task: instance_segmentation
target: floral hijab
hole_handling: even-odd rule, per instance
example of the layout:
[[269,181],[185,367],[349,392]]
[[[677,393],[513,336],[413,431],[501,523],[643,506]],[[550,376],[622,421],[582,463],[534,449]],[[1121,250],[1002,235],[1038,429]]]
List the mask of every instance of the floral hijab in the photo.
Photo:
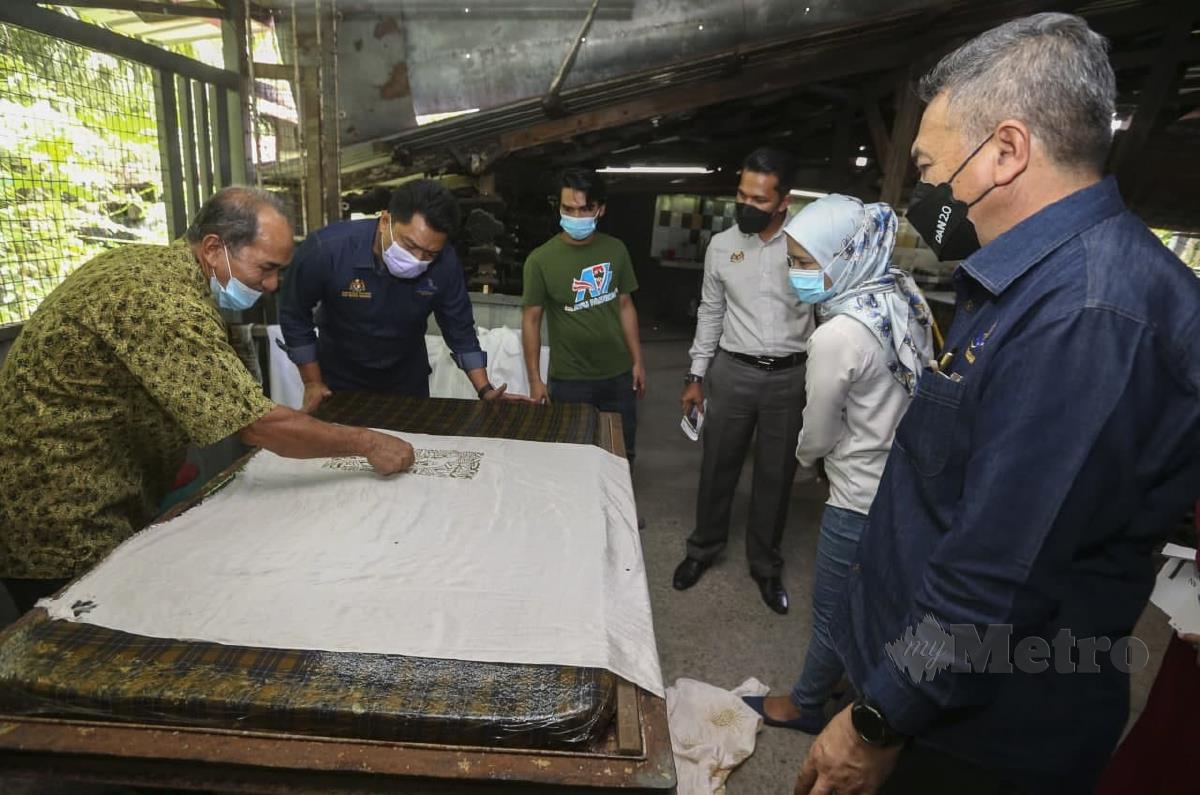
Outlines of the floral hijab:
[[890,266],[898,223],[894,211],[885,203],[865,204],[855,198],[832,194],[807,205],[788,222],[784,232],[811,254],[832,282],[833,297],[816,306],[819,317],[824,320],[840,314],[851,315],[871,331],[883,349],[888,370],[912,395],[921,370],[932,356],[932,325],[930,309],[911,275]]

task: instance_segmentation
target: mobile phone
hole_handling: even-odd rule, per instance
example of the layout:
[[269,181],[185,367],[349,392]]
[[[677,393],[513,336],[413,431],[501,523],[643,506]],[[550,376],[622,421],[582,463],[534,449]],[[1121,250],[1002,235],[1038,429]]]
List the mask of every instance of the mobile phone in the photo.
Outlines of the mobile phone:
[[694,406],[690,412],[682,417],[681,422],[681,429],[688,438],[693,441],[698,441],[704,418],[704,414],[699,407]]

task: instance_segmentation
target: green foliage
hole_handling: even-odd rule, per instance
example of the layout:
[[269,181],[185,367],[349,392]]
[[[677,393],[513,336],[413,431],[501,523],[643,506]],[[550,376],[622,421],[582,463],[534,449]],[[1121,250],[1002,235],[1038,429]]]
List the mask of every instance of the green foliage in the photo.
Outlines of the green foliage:
[[0,24],[0,324],[23,321],[69,272],[112,245],[128,241],[167,242],[152,76],[145,67],[20,28]]
[[1155,228],[1151,230],[1167,248],[1171,250],[1190,268],[1200,277],[1200,235],[1177,232],[1172,230]]

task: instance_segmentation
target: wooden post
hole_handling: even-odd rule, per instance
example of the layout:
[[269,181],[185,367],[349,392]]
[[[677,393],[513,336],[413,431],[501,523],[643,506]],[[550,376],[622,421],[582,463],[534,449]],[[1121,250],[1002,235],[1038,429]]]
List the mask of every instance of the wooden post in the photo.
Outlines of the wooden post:
[[320,80],[320,114],[321,189],[324,212],[324,224],[339,220],[342,216],[339,157],[339,114],[337,84],[337,13],[333,0],[318,0],[318,29],[320,48],[319,76]]
[[208,197],[201,196],[199,173],[197,162],[198,153],[196,124],[192,82],[184,77],[177,77],[177,92],[183,98],[182,109],[183,155],[185,162],[182,175],[186,185],[187,207],[187,218],[194,217],[198,212],[202,201]]
[[341,218],[340,182],[338,144],[336,49],[336,20],[333,5],[327,0],[309,0],[305,7],[296,13],[293,20],[296,33],[296,56],[299,66],[300,126],[304,156],[303,185],[303,200],[306,231],[310,232],[330,222]]
[[227,124],[225,132],[228,155],[228,181],[224,184],[246,184],[255,181],[253,121],[251,117],[251,100],[253,88],[250,77],[250,41],[247,16],[247,5],[245,0],[226,0],[230,20],[222,25],[223,43],[223,55],[227,68],[237,72],[238,78],[234,91],[224,92],[225,108],[217,110],[219,115],[223,113]]
[[868,126],[876,159],[882,166],[889,161],[890,145],[890,138],[879,109],[877,98],[873,96],[864,96],[861,101],[862,106]]
[[848,105],[838,113],[833,129],[833,138],[830,156],[831,160],[831,174],[835,191],[843,193],[849,189],[851,179],[850,166],[852,154],[852,106]]
[[904,186],[911,164],[910,151],[918,129],[922,111],[922,105],[915,92],[910,73],[898,85],[896,95],[896,116],[893,124],[888,154],[883,170],[884,177],[879,200],[895,207],[899,204]]
[[161,169],[168,235],[171,240],[179,237],[186,230],[188,219],[183,190],[183,173],[179,137],[178,111],[174,75],[162,68],[154,71],[154,86]]
[[1182,61],[1189,45],[1194,21],[1200,13],[1193,0],[1176,0],[1170,8],[1161,46],[1139,94],[1139,103],[1128,128],[1115,142],[1109,161],[1109,172],[1116,174],[1126,200],[1132,204],[1142,186],[1141,171],[1136,166],[1136,157],[1142,152],[1169,97],[1175,92]]
[[223,188],[233,184],[233,157],[232,150],[233,142],[237,140],[240,150],[241,138],[233,134],[229,109],[229,93],[225,88],[213,87],[214,96],[211,102],[213,113],[213,127],[216,137],[216,183],[218,188]]

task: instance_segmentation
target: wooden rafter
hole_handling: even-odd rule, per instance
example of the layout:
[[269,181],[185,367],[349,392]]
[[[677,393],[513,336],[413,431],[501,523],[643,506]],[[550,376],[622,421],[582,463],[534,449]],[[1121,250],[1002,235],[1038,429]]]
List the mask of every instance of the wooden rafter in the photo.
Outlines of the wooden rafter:
[[86,23],[63,14],[19,2],[0,2],[0,21],[13,24],[53,36],[76,44],[123,57],[193,79],[229,88],[239,88],[240,76],[235,72],[213,67],[196,60],[167,51],[148,43],[112,32],[104,28]]
[[228,11],[222,8],[159,2],[148,0],[56,0],[49,4],[69,7],[124,11],[158,15],[218,19],[228,18]]
[[895,206],[900,202],[904,183],[910,167],[910,151],[919,126],[922,110],[922,105],[914,89],[914,81],[917,75],[916,70],[912,70],[898,85],[896,91],[896,115],[890,136],[889,153],[883,169],[884,177],[879,200]]
[[1188,52],[1194,23],[1200,12],[1193,0],[1176,0],[1171,4],[1161,47],[1139,94],[1138,106],[1131,120],[1129,128],[1116,142],[1109,163],[1110,171],[1118,176],[1127,197],[1135,197],[1138,191],[1139,173],[1133,166],[1135,156],[1143,150],[1168,99],[1175,93],[1183,62]]

